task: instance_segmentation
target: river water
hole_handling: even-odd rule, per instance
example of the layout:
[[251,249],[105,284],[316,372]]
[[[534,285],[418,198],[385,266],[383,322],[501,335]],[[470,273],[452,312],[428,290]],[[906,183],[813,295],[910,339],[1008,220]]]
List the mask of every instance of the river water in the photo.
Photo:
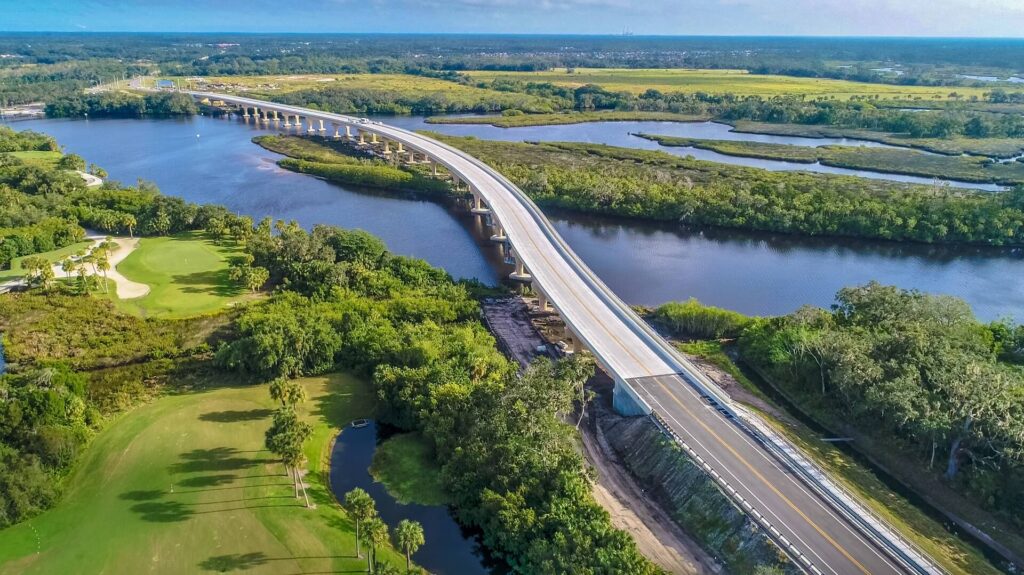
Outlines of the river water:
[[[805,304],[829,306],[838,288],[873,280],[928,292],[953,294],[969,301],[983,320],[1012,315],[1024,320],[1024,250],[943,247],[836,239],[817,239],[709,229],[688,230],[672,225],[553,212],[552,222],[568,242],[607,284],[629,303],[650,305],[697,296],[703,302],[751,314],[786,314]],[[68,149],[107,169],[112,178],[130,183],[139,177],[156,182],[164,193],[196,202],[222,204],[241,214],[297,220],[306,227],[318,223],[365,229],[381,237],[395,253],[420,257],[458,277],[474,277],[493,284],[508,270],[500,266],[500,255],[470,215],[453,212],[439,203],[344,187],[280,169],[274,163],[280,156],[252,144],[249,138],[262,132],[256,127],[232,120],[197,117],[189,119],[35,120],[12,123],[16,129],[31,129],[52,134]],[[594,139],[616,140],[632,129],[619,123],[577,124],[577,140],[590,133]],[[529,134],[516,139],[567,140],[567,126],[524,128]],[[450,126],[444,129],[486,138],[513,132],[489,126]],[[422,118],[392,118],[389,122],[414,128],[422,125]],[[626,136],[629,145],[657,144]]]
[[[364,489],[375,501],[380,518],[392,529],[403,519],[418,521],[424,527],[425,543],[412,557],[416,563],[437,575],[471,575],[492,573],[492,568],[485,566],[486,560],[475,537],[463,531],[451,515],[446,507],[399,503],[388,492],[384,485],[375,481],[368,471],[376,449],[378,437],[375,422],[370,422],[367,426],[359,428],[348,427],[337,437],[331,456],[330,487],[336,498],[343,502],[346,493],[357,487]],[[493,568],[495,574],[503,571],[499,568]]]

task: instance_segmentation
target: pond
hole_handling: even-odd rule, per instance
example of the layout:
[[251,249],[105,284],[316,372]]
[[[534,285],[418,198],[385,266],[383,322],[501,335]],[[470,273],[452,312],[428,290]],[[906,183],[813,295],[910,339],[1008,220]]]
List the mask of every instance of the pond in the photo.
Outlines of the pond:
[[[941,246],[830,238],[810,238],[731,230],[685,229],[673,224],[598,217],[547,210],[558,230],[587,263],[627,303],[654,305],[695,296],[710,304],[752,314],[788,313],[807,303],[827,307],[840,287],[871,280],[929,292],[955,295],[966,299],[986,321],[1010,314],[1024,320],[1024,283],[1012,279],[1024,276],[1024,250]],[[250,142],[251,137],[263,132],[242,122],[204,117],[187,119],[101,120],[34,120],[11,123],[12,127],[52,133],[66,148],[105,168],[113,179],[131,183],[140,177],[156,182],[164,193],[195,202],[220,204],[258,220],[265,216],[296,220],[306,227],[318,223],[364,229],[381,237],[393,252],[422,258],[457,277],[476,278],[493,285],[507,272],[495,245],[487,240],[478,220],[443,203],[341,186],[278,168],[274,162],[281,157]],[[422,118],[392,118],[394,124],[422,122]]]
[[437,575],[468,575],[504,572],[497,567],[484,565],[487,561],[475,536],[462,529],[454,519],[446,507],[399,503],[391,496],[383,485],[374,480],[369,471],[379,439],[375,422],[370,421],[367,426],[358,428],[347,427],[339,434],[331,454],[330,487],[339,501],[343,501],[346,493],[357,487],[364,489],[375,500],[379,515],[391,529],[403,519],[416,520],[424,526],[425,543],[412,557],[417,564]]

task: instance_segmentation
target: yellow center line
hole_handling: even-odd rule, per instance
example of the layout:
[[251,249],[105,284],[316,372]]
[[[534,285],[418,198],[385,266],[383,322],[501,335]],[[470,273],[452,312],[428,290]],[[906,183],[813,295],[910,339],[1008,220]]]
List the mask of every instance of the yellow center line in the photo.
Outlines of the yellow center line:
[[799,507],[780,491],[738,452],[706,424],[702,421],[662,382],[656,379],[659,386],[695,421],[720,444],[724,447],[766,486],[781,499],[834,547],[845,557],[860,569],[866,575],[872,575],[869,571],[824,530],[802,511]]

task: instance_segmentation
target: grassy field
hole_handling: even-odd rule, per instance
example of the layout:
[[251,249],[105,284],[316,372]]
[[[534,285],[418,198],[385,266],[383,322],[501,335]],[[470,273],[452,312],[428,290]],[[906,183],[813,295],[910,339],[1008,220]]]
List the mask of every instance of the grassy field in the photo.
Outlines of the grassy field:
[[[761,417],[783,435],[798,446],[847,489],[855,494],[874,512],[925,551],[951,573],[962,575],[995,575],[1000,572],[977,550],[949,533],[943,526],[886,485],[871,471],[841,451],[805,425],[794,420],[782,421],[759,410]],[[677,345],[682,351],[703,358],[733,376],[742,387],[764,401],[773,404],[772,400],[740,370],[725,352],[721,343],[716,341],[696,341]],[[983,520],[977,525],[987,525]]]
[[[305,74],[299,75],[241,76],[219,76],[203,77],[204,82],[196,85],[203,88],[220,91],[225,90],[271,95],[306,90],[332,88],[348,90],[361,90],[371,92],[388,92],[397,97],[413,99],[430,98],[461,104],[469,108],[480,102],[496,102],[503,108],[517,108],[535,110],[551,109],[548,100],[536,96],[485,89],[434,78],[401,74],[368,74],[322,75]],[[188,80],[184,78],[168,78],[186,85]]]
[[[373,416],[374,399],[366,382],[342,374],[301,380],[310,398],[300,409],[316,430],[306,449],[311,469],[308,481],[316,509],[306,509],[293,495],[292,487],[280,464],[262,446],[272,407],[266,386],[227,388],[163,397],[120,418],[99,435],[67,482],[68,488],[61,504],[43,515],[0,532],[0,573],[22,574],[87,573],[181,573],[245,571],[255,573],[364,572],[366,559],[355,558],[354,525],[335,503],[327,487],[325,460],[331,439],[350,419]],[[387,549],[382,556],[397,566],[405,559]]]
[[402,503],[415,503],[425,505],[447,505],[450,501],[444,490],[439,468],[432,450],[418,433],[407,433],[390,437],[377,447],[370,471],[375,480],[383,484],[394,498]]
[[228,278],[230,258],[238,253],[238,248],[218,244],[196,232],[169,237],[142,238],[138,248],[117,266],[117,270],[130,280],[150,285],[150,292],[144,297],[128,300],[119,300],[111,291],[110,296],[121,309],[144,316],[173,318],[193,316],[217,310],[232,303],[251,297],[244,289],[239,287]]
[[489,81],[499,77],[577,87],[587,84],[597,84],[610,91],[626,91],[639,94],[651,88],[665,92],[688,92],[727,93],[768,97],[784,95],[801,95],[809,98],[826,97],[844,100],[854,96],[880,96],[887,99],[907,99],[944,100],[954,90],[962,97],[981,96],[986,90],[980,88],[904,86],[856,82],[839,80],[770,75],[753,75],[741,70],[634,69],[598,69],[578,68],[570,75],[564,67],[540,72],[510,72],[470,71],[465,73],[475,80]]
[[836,146],[811,147],[769,143],[698,139],[642,134],[636,134],[665,146],[688,147],[710,150],[726,155],[805,163],[819,162],[824,165],[846,168],[975,182],[988,182],[1012,185],[1024,182],[1024,164],[1019,162],[991,163],[986,159],[978,156],[944,156],[927,154],[907,149],[900,150],[874,147]]
[[737,132],[825,138],[853,138],[921,149],[947,155],[959,155],[965,153],[990,157],[1005,158],[1016,156],[1024,152],[1024,140],[1016,138],[976,138],[956,137],[943,139],[925,138],[914,138],[904,135],[860,129],[813,125],[764,123],[745,121],[735,121],[734,125]]
[[607,121],[660,121],[693,122],[704,121],[710,119],[709,117],[673,113],[669,112],[621,111],[601,111],[597,112],[577,112],[542,114],[529,114],[506,116],[493,115],[485,116],[455,116],[451,117],[439,116],[426,118],[427,123],[440,124],[487,124],[504,128],[549,125],[560,125]]
[[[85,249],[93,243],[90,241],[83,241],[58,249],[34,255],[46,258],[48,261],[56,263],[77,252]],[[11,269],[5,270],[0,270],[0,283],[19,278],[24,276],[24,270],[21,269],[21,261],[26,257],[33,257],[31,256],[23,256],[12,259]],[[57,277],[63,277],[61,273]]]
[[5,152],[5,155],[9,155],[19,159],[27,164],[45,168],[51,168],[55,167],[57,163],[63,155],[61,152],[51,151],[16,151],[14,152]]

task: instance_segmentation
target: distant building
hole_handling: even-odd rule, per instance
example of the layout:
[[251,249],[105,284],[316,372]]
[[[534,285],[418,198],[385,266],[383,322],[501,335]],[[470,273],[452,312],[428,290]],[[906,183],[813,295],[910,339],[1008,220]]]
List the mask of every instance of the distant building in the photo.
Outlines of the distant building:
[[175,87],[173,81],[169,80],[158,80],[156,84],[158,88],[171,88]]

